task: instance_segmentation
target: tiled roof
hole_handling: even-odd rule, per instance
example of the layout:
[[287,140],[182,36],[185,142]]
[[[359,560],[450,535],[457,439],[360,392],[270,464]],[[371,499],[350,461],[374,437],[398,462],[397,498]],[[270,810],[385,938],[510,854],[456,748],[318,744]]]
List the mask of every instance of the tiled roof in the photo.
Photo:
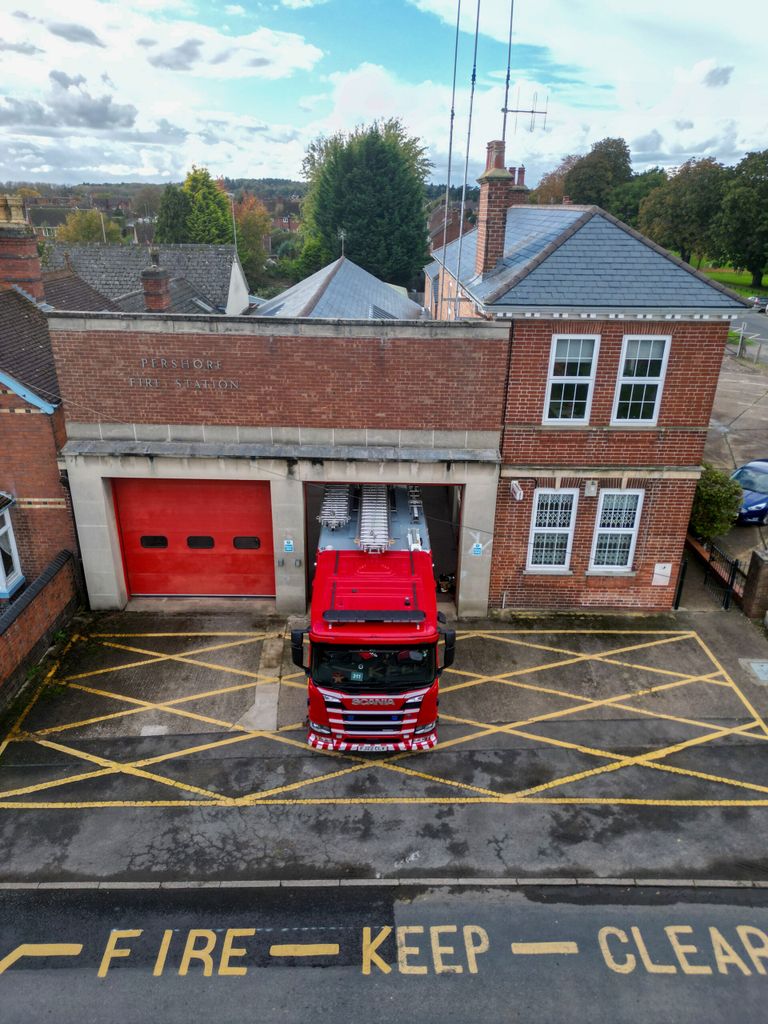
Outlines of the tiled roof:
[[418,319],[422,314],[422,308],[389,285],[381,281],[345,257],[342,257],[257,308],[255,315],[264,316],[353,319]]
[[42,276],[46,303],[55,309],[71,311],[116,311],[120,308],[109,299],[99,293],[71,270],[45,271]]
[[32,206],[27,211],[30,224],[36,227],[48,226],[49,227],[57,227],[64,224],[68,216],[76,211],[71,207],[37,206]]
[[[174,278],[169,281],[169,287],[171,303],[167,313],[196,314],[203,314],[216,312],[214,305],[206,296],[198,292],[189,282],[182,278]],[[144,287],[135,291],[116,300],[115,308],[125,312],[138,313],[145,312]]]
[[61,399],[54,364],[46,317],[35,303],[14,288],[0,291],[0,369],[50,403],[55,404]]
[[[76,245],[56,241],[49,248],[48,269],[62,269],[65,265],[65,254],[69,255],[72,269],[89,284],[103,294],[113,300],[136,292],[141,283],[140,274],[150,263],[148,249],[140,245],[104,244]],[[235,258],[234,245],[161,245],[154,246],[159,252],[160,265],[166,269],[172,278],[183,278],[202,295],[207,295],[216,306],[227,307],[232,265]]]
[[503,307],[592,309],[631,308],[656,309],[738,309],[747,304],[733,293],[691,268],[598,207],[563,206],[515,206],[507,211],[504,256],[495,269],[483,275],[475,274],[476,229],[432,254],[455,277],[460,249],[459,279],[467,291],[483,305],[501,311]]

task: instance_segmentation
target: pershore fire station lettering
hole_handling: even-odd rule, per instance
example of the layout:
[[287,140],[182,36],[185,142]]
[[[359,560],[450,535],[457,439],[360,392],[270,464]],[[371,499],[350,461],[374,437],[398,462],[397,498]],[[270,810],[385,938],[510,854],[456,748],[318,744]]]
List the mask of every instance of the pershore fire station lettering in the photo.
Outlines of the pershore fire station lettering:
[[201,371],[211,373],[222,370],[222,360],[185,357],[154,356],[141,356],[139,363],[140,374],[128,377],[128,386],[132,388],[142,388],[146,390],[161,390],[168,389],[204,391],[240,391],[240,379],[220,376],[197,377],[162,375],[152,375],[150,371]]

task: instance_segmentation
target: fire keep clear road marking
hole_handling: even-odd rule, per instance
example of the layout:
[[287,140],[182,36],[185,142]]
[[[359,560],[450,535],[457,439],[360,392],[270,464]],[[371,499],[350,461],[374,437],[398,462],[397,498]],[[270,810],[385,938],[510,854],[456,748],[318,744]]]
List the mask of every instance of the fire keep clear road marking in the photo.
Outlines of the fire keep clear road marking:
[[[510,968],[519,970],[531,957],[582,958],[587,966],[615,975],[686,975],[756,977],[768,974],[768,933],[752,924],[718,926],[703,924],[609,925],[587,930],[586,938],[491,935],[487,929],[475,923],[446,924],[365,926],[361,929],[338,927],[347,942],[271,942],[275,930],[252,927],[165,929],[159,937],[140,928],[113,929],[99,948],[86,950],[100,980],[108,977],[112,970],[130,964],[151,964],[153,977],[200,975],[204,977],[240,977],[276,963],[285,966],[333,964],[338,956],[364,975],[477,975],[490,960],[485,956],[491,951],[508,950]],[[21,943],[0,958],[0,976],[23,960],[81,956],[85,947],[78,943]]]

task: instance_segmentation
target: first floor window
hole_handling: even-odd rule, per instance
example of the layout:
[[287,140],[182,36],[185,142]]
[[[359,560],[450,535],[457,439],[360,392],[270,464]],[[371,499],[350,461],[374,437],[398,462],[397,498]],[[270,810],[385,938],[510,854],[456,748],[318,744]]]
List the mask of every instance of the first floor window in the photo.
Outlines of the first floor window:
[[613,423],[645,424],[653,425],[657,422],[669,348],[669,337],[625,337],[614,404]]
[[534,506],[530,534],[527,569],[535,571],[559,570],[564,571],[569,568],[578,496],[578,490],[550,490],[536,489],[534,496]]
[[23,580],[9,512],[0,512],[0,597],[9,597]]
[[588,423],[599,341],[598,336],[579,336],[569,337],[555,335],[552,340],[552,344],[544,419],[544,423]]
[[600,494],[600,498],[592,550],[590,569],[597,571],[619,571],[631,569],[633,560],[643,498],[643,490],[603,490]]

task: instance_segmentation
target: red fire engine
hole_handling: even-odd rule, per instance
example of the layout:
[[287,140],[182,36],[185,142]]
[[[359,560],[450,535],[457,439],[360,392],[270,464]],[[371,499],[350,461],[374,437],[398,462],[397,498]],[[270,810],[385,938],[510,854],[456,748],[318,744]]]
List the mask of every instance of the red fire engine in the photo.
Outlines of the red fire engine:
[[[308,675],[308,743],[319,749],[346,751],[398,751],[430,749],[437,743],[439,675],[455,658],[455,631],[444,628],[445,616],[437,611],[433,563],[420,491],[415,487],[388,485],[332,485],[326,485],[319,519],[321,529],[308,630],[292,630],[293,661]],[[309,666],[304,663],[303,638],[309,633]],[[438,662],[438,641],[444,639],[443,663]]]

